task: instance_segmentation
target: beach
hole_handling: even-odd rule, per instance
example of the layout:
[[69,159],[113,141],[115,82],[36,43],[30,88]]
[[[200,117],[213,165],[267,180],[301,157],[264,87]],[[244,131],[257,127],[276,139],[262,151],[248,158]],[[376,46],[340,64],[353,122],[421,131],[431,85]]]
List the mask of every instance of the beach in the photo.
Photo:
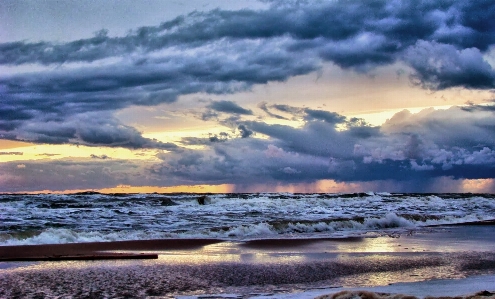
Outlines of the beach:
[[95,298],[252,299],[495,299],[495,0],[200,0],[188,1],[166,0],[0,0],[0,299],[88,299]]
[[[208,294],[232,295],[241,298],[311,298],[319,295],[336,292],[342,288],[380,290],[386,288],[395,294],[393,287],[401,283],[420,283],[436,281],[439,285],[447,285],[453,281],[477,278],[476,289],[445,288],[442,294],[423,294],[420,287],[415,295],[454,296],[486,290],[494,290],[493,277],[495,270],[495,242],[493,225],[464,225],[433,228],[429,231],[362,238],[286,239],[261,239],[242,241],[229,241],[200,239],[78,243],[73,244],[17,246],[0,246],[0,256],[19,257],[114,254],[157,254],[158,259],[73,260],[50,261],[0,262],[0,298],[199,298]],[[412,287],[404,290],[416,290]]]

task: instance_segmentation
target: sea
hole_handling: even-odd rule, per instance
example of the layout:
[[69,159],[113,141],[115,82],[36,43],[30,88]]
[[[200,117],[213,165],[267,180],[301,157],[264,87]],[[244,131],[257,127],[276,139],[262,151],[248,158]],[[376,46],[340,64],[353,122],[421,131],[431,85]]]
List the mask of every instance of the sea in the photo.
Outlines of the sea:
[[495,218],[495,194],[417,194],[363,193],[341,194],[325,193],[309,194],[284,193],[212,194],[190,194],[186,193],[168,194],[105,194],[94,192],[83,192],[71,194],[0,194],[0,245],[19,245],[50,244],[184,238],[215,239],[230,241],[245,241],[263,239],[305,239],[391,236],[426,230],[436,227],[465,224],[493,222]]

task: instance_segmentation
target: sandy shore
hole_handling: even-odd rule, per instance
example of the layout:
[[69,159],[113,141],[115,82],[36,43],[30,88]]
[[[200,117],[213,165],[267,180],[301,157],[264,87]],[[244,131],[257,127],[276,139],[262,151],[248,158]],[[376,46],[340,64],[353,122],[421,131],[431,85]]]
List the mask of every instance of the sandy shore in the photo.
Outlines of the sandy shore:
[[[441,279],[459,279],[495,273],[495,241],[489,233],[492,229],[478,226],[435,231],[424,234],[331,240],[270,240],[246,242],[220,242],[216,240],[164,240],[8,247],[0,247],[0,256],[72,254],[109,252],[118,253],[155,253],[160,258],[153,260],[54,261],[50,262],[0,262],[0,298],[141,298],[186,295],[197,296],[203,294],[239,294],[246,298],[256,297],[260,293],[270,293],[272,298],[303,298],[299,297],[285,297],[308,289],[336,287],[355,287],[366,288],[384,286],[401,282],[417,282]],[[493,285],[486,285],[485,289],[494,289]]]
[[[211,244],[221,242],[220,240],[202,239],[173,239],[171,240],[151,240],[129,241],[107,242],[78,243],[62,244],[24,245],[26,246],[0,246],[0,261],[45,260],[47,257],[52,259],[68,257],[94,257],[94,259],[109,257],[113,256],[117,257],[126,258],[132,257],[136,255],[135,251],[150,251],[196,249]],[[124,255],[121,251],[128,251]]]
[[362,285],[363,287],[378,284],[384,285],[397,281],[418,281],[441,278],[460,278],[493,270],[494,264],[479,270],[480,261],[495,263],[495,253],[478,253],[474,254],[451,254],[419,256],[376,254],[363,254],[358,256],[306,262],[302,261],[266,264],[234,262],[223,262],[190,264],[164,260],[137,261],[49,262],[35,263],[21,267],[3,269],[0,274],[0,298],[54,298],[61,295],[67,298],[146,298],[146,296],[168,296],[180,294],[230,293],[243,294],[263,293],[282,294],[313,288]]

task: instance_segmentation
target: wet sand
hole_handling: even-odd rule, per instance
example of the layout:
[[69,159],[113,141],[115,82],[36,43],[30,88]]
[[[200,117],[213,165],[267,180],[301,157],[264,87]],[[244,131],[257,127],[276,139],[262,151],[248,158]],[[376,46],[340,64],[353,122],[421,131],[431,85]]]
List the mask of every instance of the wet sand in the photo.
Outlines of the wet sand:
[[[78,243],[62,244],[33,245],[15,246],[0,246],[0,261],[45,260],[46,258],[81,257],[87,256],[96,259],[112,256],[124,258],[136,255],[134,252],[141,251],[176,250],[201,248],[206,245],[218,243],[221,240],[201,239],[174,239],[170,240],[151,240],[129,241],[107,242]],[[123,254],[122,251],[127,251],[129,254]]]
[[[455,279],[495,273],[495,240],[493,226],[461,226],[449,228],[437,228],[428,232],[365,238],[309,240],[260,240],[248,242],[221,242],[217,240],[164,240],[8,247],[0,247],[0,255],[12,257],[23,255],[47,255],[117,253],[153,253],[159,255],[157,260],[119,260],[24,262],[0,262],[0,298],[54,298],[58,296],[65,298],[143,298],[154,296],[164,296],[214,294],[241,294],[245,298],[254,297],[256,293],[269,293],[275,298],[314,288],[323,288],[343,286],[368,288],[403,282],[414,282],[438,279]],[[495,288],[487,284],[486,289]]]

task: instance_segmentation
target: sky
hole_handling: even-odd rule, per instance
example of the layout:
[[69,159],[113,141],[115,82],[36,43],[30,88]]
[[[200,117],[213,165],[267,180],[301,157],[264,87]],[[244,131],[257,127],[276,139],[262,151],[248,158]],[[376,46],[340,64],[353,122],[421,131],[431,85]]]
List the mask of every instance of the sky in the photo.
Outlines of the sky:
[[215,0],[174,1],[88,0],[2,0],[0,4],[0,192],[72,192],[86,190],[108,192],[495,192],[495,5],[494,1],[400,0],[343,1]]

